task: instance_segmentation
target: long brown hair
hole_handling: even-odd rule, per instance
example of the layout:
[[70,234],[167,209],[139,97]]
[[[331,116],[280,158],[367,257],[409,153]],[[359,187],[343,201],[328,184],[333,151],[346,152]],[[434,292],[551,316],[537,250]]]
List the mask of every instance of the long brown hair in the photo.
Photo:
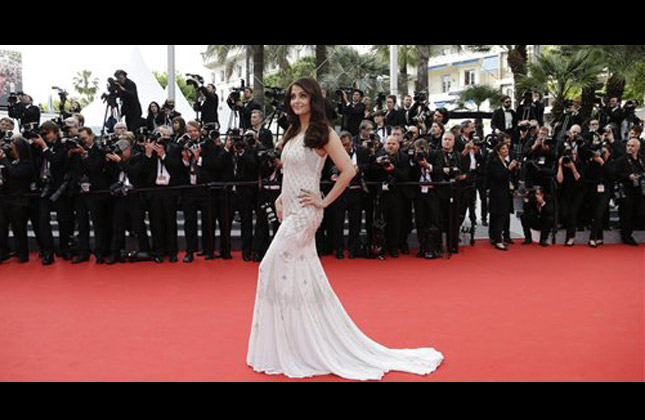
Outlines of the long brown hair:
[[285,100],[285,111],[289,119],[290,125],[283,137],[283,146],[300,132],[300,120],[291,107],[291,96],[294,84],[303,89],[310,97],[311,116],[309,125],[304,137],[305,146],[314,149],[318,149],[322,148],[328,143],[330,126],[326,118],[325,103],[321,88],[317,81],[311,78],[302,78],[291,84],[287,89]]

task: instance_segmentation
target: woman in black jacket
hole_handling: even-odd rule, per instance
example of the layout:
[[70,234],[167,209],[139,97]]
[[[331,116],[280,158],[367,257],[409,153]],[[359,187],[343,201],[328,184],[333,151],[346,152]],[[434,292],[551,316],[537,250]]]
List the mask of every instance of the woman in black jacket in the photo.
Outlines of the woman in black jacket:
[[15,253],[19,263],[26,263],[29,259],[27,235],[28,207],[28,199],[25,195],[30,192],[30,185],[34,179],[35,169],[31,157],[28,143],[21,137],[12,139],[10,157],[5,151],[0,150],[0,169],[2,173],[0,177],[0,192],[0,262],[7,259],[8,253],[6,247],[8,236],[9,224],[14,234],[15,244]]
[[590,189],[590,195],[592,202],[592,214],[593,220],[589,244],[590,247],[595,248],[603,243],[603,227],[608,217],[607,212],[610,200],[613,195],[617,174],[616,160],[612,157],[612,145],[605,145],[598,152],[594,154],[588,168],[587,184]]
[[158,103],[153,101],[150,104],[148,108],[148,112],[146,120],[146,125],[147,129],[151,132],[161,125],[164,125],[164,115],[161,111],[160,107]]
[[503,142],[500,136],[500,141],[495,148],[495,152],[488,161],[487,168],[487,179],[490,192],[489,195],[490,227],[489,234],[490,239],[497,249],[504,251],[508,250],[502,238],[502,232],[505,226],[510,226],[510,215],[513,211],[513,201],[511,187],[511,173],[519,168],[518,162],[514,159],[508,164],[506,159],[509,155],[509,147],[507,143]]

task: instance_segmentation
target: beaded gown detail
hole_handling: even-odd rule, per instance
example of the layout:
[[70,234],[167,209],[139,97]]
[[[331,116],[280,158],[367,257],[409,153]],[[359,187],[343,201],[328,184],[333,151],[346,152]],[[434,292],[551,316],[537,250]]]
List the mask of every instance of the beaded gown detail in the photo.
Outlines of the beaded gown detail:
[[324,210],[311,206],[301,207],[298,197],[304,188],[320,195],[321,173],[326,159],[304,145],[304,132],[288,141],[282,153],[284,174],[282,187],[283,221],[259,267],[257,290],[246,363],[256,371],[268,374],[283,374],[292,378],[300,378],[332,374],[348,379],[361,380],[379,380],[389,371],[401,371],[423,375],[433,372],[443,360],[443,355],[432,348],[406,349],[389,349],[375,342],[361,332],[348,315],[331,287],[317,253],[315,238],[316,232],[322,221]]

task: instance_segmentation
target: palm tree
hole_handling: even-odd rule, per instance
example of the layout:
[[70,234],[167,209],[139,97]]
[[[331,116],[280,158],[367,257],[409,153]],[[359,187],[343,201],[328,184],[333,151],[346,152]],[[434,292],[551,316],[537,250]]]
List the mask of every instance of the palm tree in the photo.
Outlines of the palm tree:
[[[527,49],[528,45],[497,45],[507,52],[507,63],[512,72],[515,85],[515,101],[517,102],[521,98],[522,90],[517,83],[519,79],[527,75],[528,65],[528,53]],[[492,49],[493,45],[465,45],[466,49],[471,49],[478,52],[487,52]]]
[[602,65],[598,63],[589,51],[580,51],[570,55],[564,55],[556,51],[539,57],[535,63],[529,64],[528,69],[529,76],[520,77],[516,84],[518,89],[534,89],[545,92],[549,92],[554,99],[551,115],[551,123],[559,120],[563,112],[563,103],[565,99],[570,98],[584,88],[593,88],[597,82],[599,75],[602,71]]
[[355,49],[345,46],[336,45],[330,48],[329,70],[320,81],[321,85],[330,92],[342,87],[353,87],[363,90],[366,94],[371,96],[378,90],[382,90],[383,75],[387,73],[387,65],[382,63],[374,54],[369,54],[361,55]]
[[488,85],[474,85],[469,87],[460,93],[458,101],[460,103],[465,103],[469,101],[474,102],[477,108],[477,112],[480,112],[481,105],[488,100],[490,104],[494,104],[499,103],[502,95],[500,91]]
[[316,77],[320,81],[328,71],[329,67],[327,49],[331,45],[316,45],[315,48]]

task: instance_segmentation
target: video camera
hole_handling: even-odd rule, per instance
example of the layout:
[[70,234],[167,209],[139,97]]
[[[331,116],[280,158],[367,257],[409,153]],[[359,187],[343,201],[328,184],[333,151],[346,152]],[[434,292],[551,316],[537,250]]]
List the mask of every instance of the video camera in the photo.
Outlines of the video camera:
[[286,92],[284,89],[277,87],[267,87],[265,92],[265,96],[270,99],[273,106],[277,108],[283,107],[286,96]]
[[118,84],[114,78],[110,77],[107,80],[107,93],[103,93],[100,97],[102,101],[106,103],[113,108],[117,106],[116,98],[117,100],[119,89]]
[[340,99],[342,98],[343,92],[346,94],[349,99],[351,99],[352,96],[355,89],[351,87],[339,87],[335,92],[335,93],[339,98]]
[[187,72],[186,77],[186,84],[190,86],[191,86],[197,90],[198,89],[204,85],[204,78],[201,76],[197,74],[188,74]]
[[425,103],[427,100],[427,95],[425,91],[421,91],[417,92],[414,92],[414,94],[413,99],[415,103],[421,104]]
[[19,97],[25,94],[22,92],[10,92],[9,97],[8,95],[7,101],[10,106],[16,105],[19,99]]
[[231,92],[227,98],[226,102],[230,109],[234,111],[239,111],[242,109],[236,104],[241,101],[241,95],[246,88],[244,79],[241,79],[241,87],[235,87],[231,88]]

